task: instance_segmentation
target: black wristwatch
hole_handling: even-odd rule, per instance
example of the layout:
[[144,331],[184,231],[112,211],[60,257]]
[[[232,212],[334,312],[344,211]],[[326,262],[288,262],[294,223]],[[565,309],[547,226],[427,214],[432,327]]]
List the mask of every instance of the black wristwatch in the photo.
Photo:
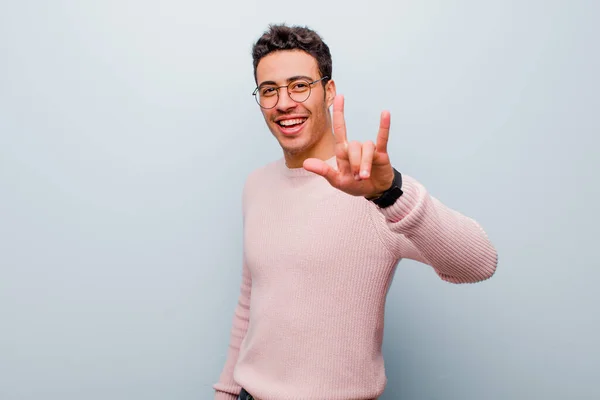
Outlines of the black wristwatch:
[[402,178],[401,173],[394,168],[394,179],[391,187],[378,197],[370,199],[368,199],[381,208],[385,208],[392,205],[402,196],[403,192],[401,189],[402,187]]

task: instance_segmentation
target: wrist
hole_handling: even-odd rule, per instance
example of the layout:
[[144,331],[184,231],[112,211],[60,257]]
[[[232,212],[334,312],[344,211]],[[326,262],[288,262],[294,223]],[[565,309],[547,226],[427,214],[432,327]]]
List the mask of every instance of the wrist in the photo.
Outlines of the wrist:
[[374,194],[373,195],[365,196],[367,200],[371,201],[381,208],[386,208],[394,204],[403,193],[402,189],[402,177],[399,171],[394,168],[394,177],[392,183],[388,189],[383,192]]
[[380,197],[386,192],[384,191],[385,192],[379,192],[371,195],[363,196],[368,200],[372,200]]
[[371,194],[364,196],[366,199],[371,200],[381,197],[382,195],[391,190],[394,186],[396,179],[396,173],[395,169],[392,169],[394,175],[390,184],[383,190],[377,192],[373,194]]

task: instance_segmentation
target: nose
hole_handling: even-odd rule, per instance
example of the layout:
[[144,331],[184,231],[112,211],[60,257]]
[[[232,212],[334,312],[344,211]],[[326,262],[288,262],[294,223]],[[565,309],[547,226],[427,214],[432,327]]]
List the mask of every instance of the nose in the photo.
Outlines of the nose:
[[278,111],[280,111],[284,112],[296,107],[297,103],[290,97],[288,92],[285,87],[280,89],[279,94],[279,101],[278,99],[277,107]]

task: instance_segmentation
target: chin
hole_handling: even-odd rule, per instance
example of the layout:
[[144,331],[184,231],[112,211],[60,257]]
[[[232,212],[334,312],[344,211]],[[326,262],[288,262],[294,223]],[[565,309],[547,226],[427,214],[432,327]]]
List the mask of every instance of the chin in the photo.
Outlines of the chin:
[[284,153],[294,156],[301,154],[305,152],[310,149],[311,145],[310,141],[305,138],[297,137],[282,137],[278,136],[277,139],[280,146]]
[[282,132],[277,125],[270,125],[269,127],[273,135],[277,140],[284,153],[291,156],[297,156],[307,152],[319,142],[318,138],[311,136],[311,126],[305,126],[298,132],[292,135],[287,134],[287,135]]
[[290,145],[290,144],[279,142],[282,149],[286,154],[294,156],[301,154],[307,151],[310,147],[310,146],[303,144]]

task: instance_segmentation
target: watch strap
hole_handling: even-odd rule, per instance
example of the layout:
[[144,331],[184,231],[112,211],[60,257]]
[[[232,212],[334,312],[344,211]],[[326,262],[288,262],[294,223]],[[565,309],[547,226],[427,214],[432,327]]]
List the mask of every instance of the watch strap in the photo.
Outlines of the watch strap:
[[394,168],[394,179],[392,184],[390,188],[388,189],[378,197],[369,200],[381,208],[386,208],[392,205],[401,197],[403,193],[402,189],[402,177],[401,173]]

